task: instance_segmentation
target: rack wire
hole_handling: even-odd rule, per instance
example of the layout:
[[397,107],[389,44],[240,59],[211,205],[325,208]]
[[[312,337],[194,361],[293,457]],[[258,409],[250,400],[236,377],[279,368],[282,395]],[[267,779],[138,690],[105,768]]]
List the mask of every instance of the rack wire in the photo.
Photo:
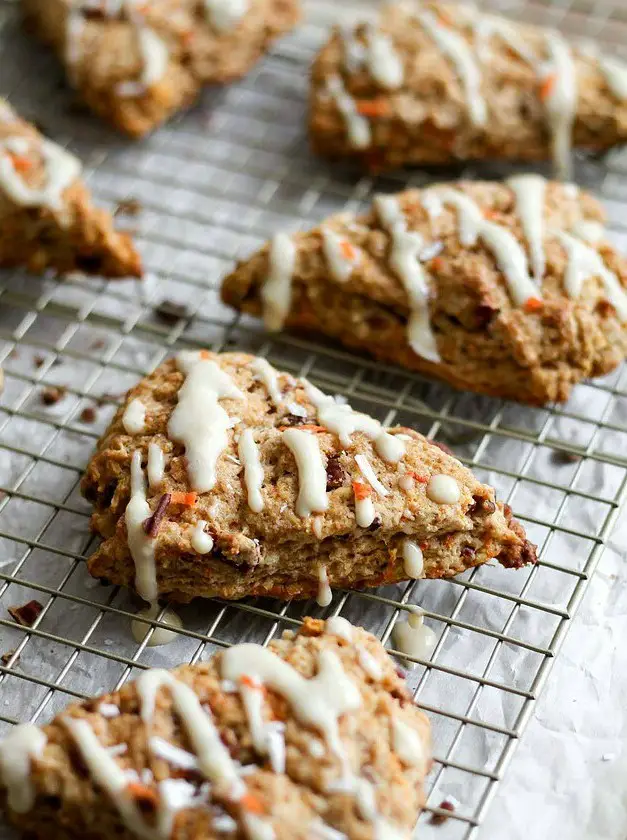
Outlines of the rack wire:
[[[235,315],[219,303],[219,280],[235,259],[250,252],[276,230],[308,226],[337,209],[360,210],[374,193],[427,182],[433,175],[420,172],[373,179],[310,158],[305,135],[306,69],[330,21],[329,10],[312,2],[307,24],[276,47],[242,83],[205,94],[199,106],[138,144],[124,142],[87,114],[77,114],[52,57],[20,36],[15,5],[0,1],[1,89],[21,112],[86,159],[88,180],[98,202],[109,207],[130,196],[139,199],[143,208],[138,218],[123,220],[135,229],[149,274],[145,283],[100,281],[76,277],[37,279],[18,271],[4,274],[0,294],[0,360],[6,379],[0,421],[0,734],[15,722],[45,720],[73,699],[117,687],[145,667],[193,662],[237,640],[268,643],[281,629],[297,626],[303,614],[341,614],[368,627],[390,648],[391,630],[408,603],[421,603],[439,641],[430,661],[416,661],[408,680],[433,723],[436,762],[429,780],[429,804],[420,821],[420,837],[474,838],[524,729],[627,494],[627,379],[624,369],[578,388],[568,405],[529,409],[454,391],[445,386],[296,335],[267,336],[254,320]],[[384,423],[404,423],[453,446],[457,455],[510,502],[541,549],[537,566],[516,573],[485,566],[450,581],[421,581],[357,593],[336,590],[331,607],[253,599],[236,604],[212,600],[182,608],[185,628],[167,649],[134,642],[127,627],[138,606],[127,592],[90,580],[83,562],[94,547],[88,532],[89,508],[77,491],[82,470],[124,391],[180,346],[248,349],[377,415]],[[508,5],[520,17],[594,37],[615,47],[627,42],[627,11],[622,3],[564,2],[513,2]],[[579,160],[576,179],[605,197],[616,243],[627,238],[621,211],[627,198],[627,158],[616,152],[603,160]],[[31,628],[17,625],[6,608],[36,598],[44,608]],[[463,175],[500,176],[504,167],[465,167]],[[158,314],[164,299],[185,305],[178,318]],[[43,389],[60,386],[62,398],[52,407],[42,403]],[[453,815],[437,808],[447,793],[460,800]],[[440,812],[450,818],[435,830],[431,819]]]

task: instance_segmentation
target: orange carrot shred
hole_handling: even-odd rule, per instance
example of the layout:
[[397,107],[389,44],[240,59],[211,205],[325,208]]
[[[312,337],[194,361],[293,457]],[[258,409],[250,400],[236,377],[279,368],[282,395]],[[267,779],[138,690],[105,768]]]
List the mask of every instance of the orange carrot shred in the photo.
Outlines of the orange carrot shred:
[[388,102],[382,98],[375,98],[377,99],[363,100],[357,100],[357,112],[363,116],[370,117],[382,117],[390,115],[390,107]]
[[534,313],[542,310],[543,306],[543,301],[540,299],[534,297],[530,297],[525,303],[524,308],[527,313]]
[[197,493],[193,491],[189,492],[172,492],[170,502],[173,504],[178,504],[191,507],[195,505],[197,501]]
[[340,247],[343,257],[348,260],[352,260],[356,257],[356,252],[354,247],[351,243],[346,240],[341,240]]
[[126,788],[128,793],[144,810],[148,807],[152,810],[157,808],[159,803],[159,799],[156,791],[152,788],[138,782],[129,782]]
[[371,488],[367,485],[361,482],[353,481],[352,484],[356,500],[364,500],[368,498],[371,494]]
[[11,154],[10,156],[14,169],[18,172],[26,172],[32,168],[33,164],[28,158],[19,155]]
[[557,80],[557,75],[553,73],[544,78],[540,83],[539,94],[540,99],[543,101],[547,100],[551,95]]
[[413,479],[419,483],[421,483],[425,484],[429,482],[429,479],[427,477],[419,475],[419,474],[413,471],[410,471],[406,473],[406,474],[411,476]]
[[444,262],[442,258],[437,256],[432,259],[430,264],[432,269],[436,271],[442,270],[444,266]]
[[240,677],[240,682],[247,687],[265,693],[266,691],[264,686],[259,682],[253,678],[245,674]]
[[205,359],[206,360],[211,358],[211,356],[208,350],[201,350],[198,355],[199,355],[201,359]]
[[303,424],[296,426],[280,426],[278,430],[283,431],[290,428],[295,428],[301,430],[316,432],[324,432],[328,431],[326,428],[318,425],[310,424]]
[[265,814],[265,809],[263,803],[258,797],[248,791],[240,798],[240,803],[246,811],[256,814]]

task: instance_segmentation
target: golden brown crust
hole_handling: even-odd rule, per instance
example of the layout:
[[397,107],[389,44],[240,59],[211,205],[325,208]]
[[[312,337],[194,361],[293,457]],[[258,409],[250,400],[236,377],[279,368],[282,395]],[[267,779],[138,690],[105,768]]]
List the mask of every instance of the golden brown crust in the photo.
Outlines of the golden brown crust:
[[139,10],[145,23],[166,45],[169,55],[166,73],[148,89],[133,96],[121,96],[117,89],[118,84],[138,79],[142,69],[141,55],[138,49],[136,29],[128,19],[119,20],[93,14],[87,16],[81,31],[73,37],[69,50],[66,35],[69,0],[21,0],[29,29],[56,50],[80,95],[93,110],[120,130],[134,137],[141,137],[193,102],[203,85],[228,82],[243,76],[266,51],[277,37],[293,28],[299,19],[299,0],[252,0],[248,11],[232,29],[220,33],[204,19],[202,3],[195,0],[173,0],[145,5]]
[[[65,721],[69,719],[87,721],[102,745],[127,747],[115,760],[132,777],[144,779],[145,801],[157,796],[158,784],[170,778],[184,779],[200,791],[202,779],[197,772],[178,769],[153,753],[148,738],[155,735],[182,749],[194,752],[187,733],[172,707],[169,689],[160,689],[150,731],[139,716],[139,698],[135,684],[127,684],[120,691],[72,706],[43,729],[48,742],[42,755],[32,761],[32,776],[36,797],[34,806],[27,814],[8,813],[12,823],[38,840],[69,840],[78,836],[91,840],[130,839],[136,837],[124,825],[114,805],[86,770]],[[348,679],[359,689],[362,706],[339,719],[339,734],[347,750],[353,775],[376,781],[376,807],[382,818],[409,833],[425,800],[423,783],[430,766],[430,739],[428,718],[412,703],[406,686],[378,639],[360,628],[351,628],[351,642],[325,629],[324,622],[306,618],[300,632],[270,643],[271,650],[308,679],[316,674],[319,654],[324,650],[336,654]],[[275,831],[276,840],[305,840],[312,837],[310,824],[318,819],[355,840],[373,840],[374,826],[360,815],[352,794],[328,791],[329,785],[341,774],[340,763],[316,731],[302,724],[282,696],[267,688],[264,705],[265,719],[285,723],[286,772],[274,773],[267,758],[255,752],[247,718],[239,693],[225,693],[220,671],[221,653],[208,662],[177,668],[172,675],[190,687],[211,712],[211,716],[233,759],[248,768],[243,780]],[[210,798],[195,808],[187,807],[176,814],[171,840],[212,840],[244,836],[242,825],[248,799],[238,802],[228,798],[218,784],[211,787]],[[397,755],[392,736],[393,721],[402,722],[419,739],[425,756],[412,766]],[[368,652],[381,670],[381,680],[375,680],[363,669],[363,651]],[[218,831],[215,819],[228,813],[237,825],[225,834]],[[111,717],[112,706],[120,712]]]
[[[406,453],[399,465],[388,464],[379,457],[372,441],[360,432],[353,434],[351,446],[342,447],[336,435],[321,429],[315,434],[327,465],[329,507],[324,514],[302,518],[295,513],[299,482],[295,459],[283,442],[281,430],[291,423],[316,423],[316,412],[301,383],[287,374],[278,375],[285,402],[279,409],[269,399],[265,385],[254,377],[247,354],[212,355],[245,395],[246,400],[221,400],[228,414],[242,419],[229,433],[230,445],[219,461],[214,491],[200,495],[192,508],[169,504],[154,541],[159,594],[174,601],[188,601],[197,596],[239,598],[249,595],[270,595],[281,598],[312,596],[318,591],[319,567],[325,564],[331,585],[357,588],[406,579],[401,548],[407,535],[422,545],[425,577],[447,577],[497,557],[506,565],[516,567],[535,560],[535,552],[522,531],[508,521],[512,516],[494,503],[494,490],[478,482],[461,463],[410,429],[396,430],[405,435]],[[136,571],[129,550],[124,514],[130,495],[130,463],[134,449],[140,449],[145,465],[149,443],[157,443],[167,456],[163,485],[149,492],[148,500],[153,513],[165,493],[189,490],[183,447],[169,440],[166,428],[184,377],[170,359],[128,393],[125,405],[137,397],[147,408],[145,433],[131,437],[121,423],[125,406],[121,407],[91,460],[82,484],[83,493],[96,506],[91,527],[106,539],[88,563],[92,575],[132,587]],[[245,426],[253,427],[264,470],[264,510],[255,514],[249,508],[234,440]],[[389,493],[375,498],[376,519],[368,529],[356,526],[353,481],[363,481],[354,456],[364,454]],[[430,476],[443,473],[454,477],[462,493],[458,504],[437,505],[427,497],[425,488]],[[211,554],[199,555],[191,545],[192,528],[198,520],[206,520],[215,545]],[[303,419],[289,413],[296,403],[306,415]],[[403,476],[413,476],[405,490]]]
[[[446,164],[456,160],[495,159],[543,160],[551,157],[551,145],[538,71],[509,47],[505,39],[492,34],[482,48],[468,6],[435,1],[421,4],[421,8],[432,11],[448,31],[457,33],[469,44],[482,76],[481,93],[489,111],[485,126],[473,126],[461,81],[452,62],[420,23],[399,4],[387,7],[376,29],[390,36],[404,67],[404,81],[397,90],[388,91],[375,81],[364,66],[347,70],[345,45],[339,30],[335,31],[314,62],[311,77],[309,128],[314,151],[329,157],[352,157],[370,169],[380,171],[411,164]],[[595,57],[573,48],[578,87],[577,109],[573,127],[573,146],[598,152],[623,142],[627,136],[627,101],[618,100],[610,89]],[[327,80],[334,75],[341,76],[347,89],[368,116],[372,138],[367,148],[357,149],[349,139],[344,118],[327,93]],[[508,20],[538,64],[546,57],[545,29]],[[355,29],[357,43],[364,44],[365,26],[360,24]]]
[[[344,214],[329,218],[323,225],[359,249],[361,260],[344,283],[333,280],[323,249],[321,227],[294,236],[298,254],[292,280],[292,300],[285,326],[327,334],[348,346],[367,351],[374,357],[443,379],[455,387],[532,404],[567,400],[573,385],[584,378],[606,374],[622,361],[627,351],[627,331],[612,306],[608,306],[606,290],[600,278],[589,277],[576,300],[567,296],[564,285],[568,255],[553,231],[569,230],[582,221],[597,223],[604,221],[604,210],[592,196],[557,183],[547,182],[544,209],[544,247],[547,265],[542,282],[543,307],[530,313],[514,304],[492,252],[481,239],[471,247],[461,245],[458,211],[448,205],[432,220],[423,204],[424,190],[410,190],[397,196],[408,230],[420,233],[427,247],[440,243],[442,251],[425,263],[430,285],[430,319],[442,361],[436,364],[417,355],[408,344],[408,296],[403,285],[390,266],[391,240],[374,209],[357,218]],[[451,185],[474,200],[484,214],[512,233],[525,249],[529,249],[516,208],[514,192],[506,185],[493,182],[458,182]],[[268,245],[225,277],[222,287],[223,301],[255,316],[262,313],[260,290],[268,275]],[[593,245],[623,287],[627,285],[627,262],[604,240]]]
[[[51,269],[61,274],[75,271],[112,278],[127,277],[140,277],[142,273],[141,262],[129,235],[115,231],[110,213],[93,206],[90,193],[82,180],[77,179],[63,191],[59,209],[43,206],[22,206],[0,189],[0,265],[7,267],[24,265],[32,271],[39,273]],[[42,157],[36,153],[44,139],[33,125],[19,118],[4,100],[0,100],[2,115],[0,122],[0,140],[26,140],[34,144],[35,151],[23,156],[15,154],[14,158],[20,167],[19,175],[28,186],[38,188],[44,185],[48,174]]]

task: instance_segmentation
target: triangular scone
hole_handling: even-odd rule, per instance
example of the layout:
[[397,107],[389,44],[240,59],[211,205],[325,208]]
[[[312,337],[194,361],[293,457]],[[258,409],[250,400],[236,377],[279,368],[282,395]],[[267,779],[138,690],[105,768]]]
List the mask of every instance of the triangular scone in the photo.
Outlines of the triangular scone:
[[413,703],[405,682],[375,636],[337,617],[325,622],[307,618],[297,634],[289,630],[267,647],[243,643],[216,655],[209,661],[172,670],[149,670],[119,691],[71,706],[41,729],[29,724],[14,729],[0,745],[0,788],[10,821],[34,840],[61,840],[80,837],[158,840],[213,840],[236,837],[251,840],[384,840],[408,840],[425,799],[423,784],[431,764],[430,729],[426,716]]
[[584,378],[608,373],[624,358],[627,350],[627,263],[605,240],[602,224],[604,211],[595,199],[571,185],[547,182],[535,174],[511,178],[507,183],[457,182],[376,198],[372,210],[363,216],[337,215],[314,230],[288,237],[282,233],[224,280],[221,294],[226,303],[251,314],[263,314],[268,328],[295,327],[318,331],[381,359],[444,379],[455,387],[533,404],[567,400],[572,386]]
[[355,158],[376,171],[410,164],[445,164],[460,160],[498,158],[528,160],[554,159],[561,174],[569,172],[571,146],[598,152],[627,140],[627,65],[594,49],[594,45],[572,47],[558,31],[521,24],[465,5],[426,1],[386,6],[376,26],[363,24],[335,31],[314,62],[311,85],[310,128],[314,149],[324,155]]
[[0,99],[0,267],[25,266],[37,274],[50,269],[62,274],[74,271],[113,278],[141,276],[141,262],[129,236],[114,230],[112,218],[107,212],[92,206],[90,193],[81,179],[81,162],[64,149],[41,135],[31,124],[21,119],[4,100]]
[[460,462],[415,432],[401,428],[384,431],[378,422],[325,395],[307,382],[276,371],[263,360],[242,354],[182,351],[133,388],[102,439],[83,479],[82,490],[95,507],[91,526],[106,539],[88,562],[91,575],[133,588],[151,603],[159,596],[185,602],[197,596],[219,596],[230,599],[265,594],[281,598],[317,596],[323,604],[330,596],[328,585],[359,588],[411,578],[451,576],[496,557],[506,566],[518,567],[535,559],[535,552],[508,508],[494,502],[494,489],[481,484]]
[[94,2],[90,0],[21,0],[29,29],[42,40],[51,44],[63,62],[69,79],[89,107],[121,131],[136,137],[142,136],[194,101],[203,85],[228,82],[243,76],[268,49],[275,39],[295,26],[299,18],[299,0],[172,0],[168,2]]

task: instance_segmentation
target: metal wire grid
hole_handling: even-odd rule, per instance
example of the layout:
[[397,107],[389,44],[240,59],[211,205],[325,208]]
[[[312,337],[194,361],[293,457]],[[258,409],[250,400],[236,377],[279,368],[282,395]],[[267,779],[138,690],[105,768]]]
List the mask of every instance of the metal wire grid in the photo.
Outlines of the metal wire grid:
[[[140,668],[199,659],[236,640],[267,642],[307,613],[344,615],[376,632],[385,644],[406,603],[421,603],[440,639],[431,661],[418,663],[409,680],[433,724],[436,762],[430,781],[430,811],[435,812],[445,792],[454,792],[462,803],[436,836],[474,838],[524,728],[626,495],[627,380],[624,370],[579,388],[568,406],[533,410],[471,396],[297,336],[266,337],[255,322],[226,311],[218,301],[218,281],[235,256],[247,253],[276,229],[307,225],[340,208],[359,209],[375,190],[399,188],[406,178],[358,179],[308,157],[302,128],[306,65],[323,36],[324,12],[282,44],[239,85],[208,95],[197,111],[174,122],[141,145],[124,144],[91,119],[67,112],[67,92],[54,89],[58,74],[50,58],[21,41],[12,9],[1,5],[3,90],[24,114],[36,115],[56,138],[69,141],[91,164],[89,180],[99,202],[107,205],[132,195],[144,204],[136,233],[151,277],[142,285],[72,278],[40,281],[14,271],[0,289],[0,359],[7,378],[0,413],[0,654],[0,726],[47,717],[73,699],[121,685]],[[128,593],[92,582],[82,563],[94,547],[86,529],[89,510],[77,491],[81,471],[124,390],[179,346],[250,349],[329,390],[346,394],[356,407],[376,414],[384,423],[404,423],[449,443],[480,478],[489,479],[514,507],[541,548],[539,565],[515,574],[486,566],[448,582],[419,582],[362,593],[336,592],[331,608],[258,599],[236,604],[213,601],[184,608],[185,628],[170,648],[152,649],[132,641],[127,626],[137,607]],[[518,5],[528,19],[571,24],[599,37],[618,37],[627,24],[624,6],[582,2]],[[607,162],[580,162],[577,178],[608,199],[613,232],[618,240],[626,236],[618,217],[627,194],[626,165],[617,154]],[[21,628],[8,618],[7,606],[36,597],[45,607],[32,628]],[[155,315],[154,306],[166,297],[187,304],[187,313],[167,325]],[[51,384],[65,387],[65,397],[54,407],[41,406],[41,390]],[[82,413],[86,406],[97,407],[95,424]],[[427,814],[421,818],[421,837],[431,832]],[[425,175],[413,174],[410,183],[423,183]]]

